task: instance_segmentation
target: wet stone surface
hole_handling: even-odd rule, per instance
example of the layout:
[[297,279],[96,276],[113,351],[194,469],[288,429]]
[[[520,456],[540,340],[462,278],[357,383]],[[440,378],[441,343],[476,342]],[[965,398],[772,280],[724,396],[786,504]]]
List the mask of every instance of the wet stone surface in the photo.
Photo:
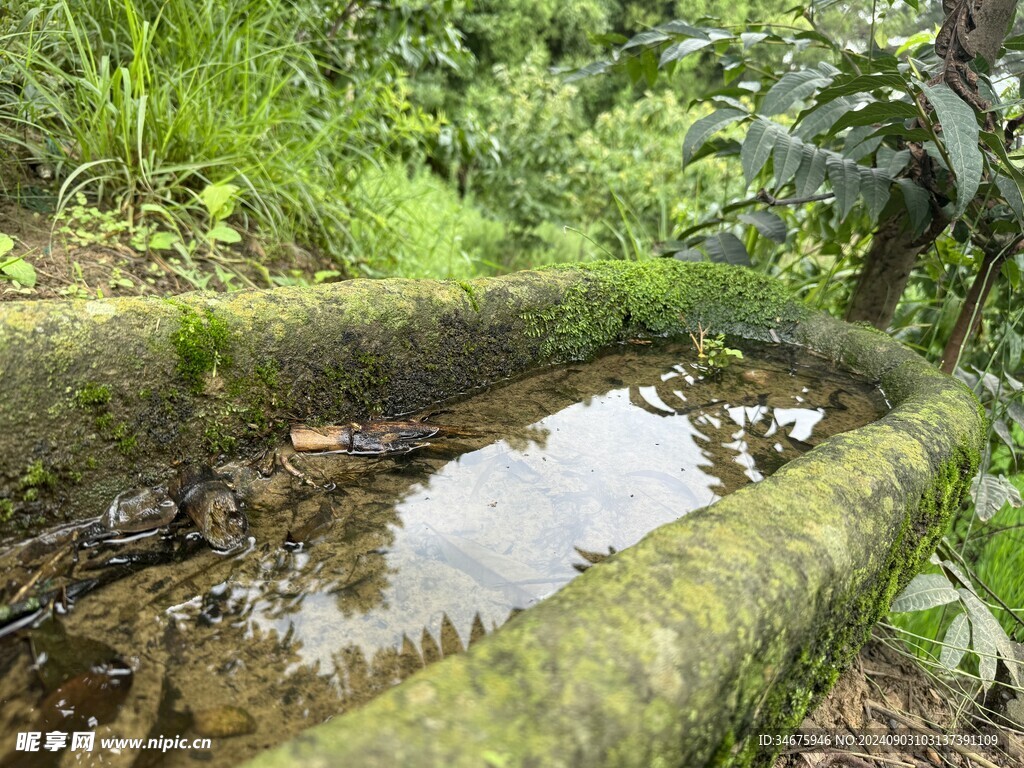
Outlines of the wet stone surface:
[[[73,530],[0,552],[0,622],[9,631],[0,641],[0,757],[0,765],[21,765],[25,756],[12,753],[17,731],[46,730],[56,698],[73,696],[75,717],[102,737],[211,736],[212,750],[105,754],[103,765],[233,765],[390,687],[430,662],[460,651],[504,623],[512,612],[545,598],[608,552],[630,546],[651,530],[766,475],[831,435],[871,422],[886,409],[881,393],[810,356],[788,351],[746,350],[747,358],[717,376],[703,376],[687,346],[627,347],[591,363],[554,368],[449,405],[429,419],[456,434],[396,456],[298,454],[263,463],[269,477],[242,463],[219,468],[202,482],[224,484],[245,507],[249,529],[230,529],[245,545],[225,553],[210,548],[185,514],[155,530],[76,546]],[[56,616],[23,611],[22,621],[10,623],[12,604],[24,607],[33,599],[57,603]],[[36,765],[75,764],[65,750],[36,757]]]

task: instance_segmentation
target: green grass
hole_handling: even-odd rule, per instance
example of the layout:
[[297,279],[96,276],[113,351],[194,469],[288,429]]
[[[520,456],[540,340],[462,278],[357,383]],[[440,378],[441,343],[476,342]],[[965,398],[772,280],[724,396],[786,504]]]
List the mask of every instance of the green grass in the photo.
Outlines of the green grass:
[[[62,205],[82,190],[136,222],[149,216],[185,234],[213,226],[198,195],[210,184],[233,183],[241,189],[234,226],[260,229],[271,242],[299,241],[328,253],[346,267],[353,263],[351,223],[364,203],[352,192],[360,170],[375,159],[384,125],[400,123],[405,104],[386,79],[367,76],[355,86],[351,79],[333,77],[309,40],[321,34],[317,19],[299,3],[167,0],[65,0],[25,5],[16,24],[0,30],[8,102],[0,114],[0,141],[20,145],[34,162],[46,162],[57,168]],[[428,120],[419,129],[432,130]]]

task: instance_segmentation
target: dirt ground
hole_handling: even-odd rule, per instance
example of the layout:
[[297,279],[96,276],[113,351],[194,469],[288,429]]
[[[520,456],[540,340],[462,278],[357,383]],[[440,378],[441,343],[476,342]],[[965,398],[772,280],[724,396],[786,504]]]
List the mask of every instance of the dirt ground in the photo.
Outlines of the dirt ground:
[[[974,706],[928,675],[911,659],[893,648],[899,642],[879,634],[866,645],[851,668],[840,679],[830,694],[804,722],[800,731],[821,738],[831,735],[853,735],[851,746],[839,748],[796,748],[784,750],[773,768],[946,768],[1021,768],[1024,764],[1024,724],[1004,721],[1009,712],[1020,718],[1017,702],[1007,706],[1006,696],[990,694],[984,716]],[[911,734],[924,742],[920,747],[904,748],[866,744],[858,737],[866,735],[865,741],[894,739],[899,741]],[[965,743],[954,746],[940,743],[960,734],[968,738]],[[999,747],[988,746],[986,742],[998,736]]]
[[171,251],[141,253],[130,246],[128,234],[105,234],[96,222],[87,236],[75,238],[62,234],[49,213],[34,211],[10,202],[0,202],[0,232],[14,239],[14,248],[0,259],[0,263],[12,257],[21,256],[34,266],[37,279],[33,287],[20,286],[8,279],[0,279],[0,301],[78,298],[88,299],[143,295],[166,296],[199,289],[223,290],[272,287],[291,284],[312,284],[316,273],[339,269],[337,265],[298,246],[288,246],[269,256],[257,240],[245,236],[239,245],[219,247],[216,257],[202,251],[190,256]]

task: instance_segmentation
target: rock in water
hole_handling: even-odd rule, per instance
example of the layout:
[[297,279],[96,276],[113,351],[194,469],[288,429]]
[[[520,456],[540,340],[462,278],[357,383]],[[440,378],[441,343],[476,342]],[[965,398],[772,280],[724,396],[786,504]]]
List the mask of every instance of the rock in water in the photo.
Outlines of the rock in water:
[[176,499],[182,511],[188,515],[211,546],[222,550],[233,549],[243,542],[248,531],[247,519],[230,487],[221,479],[202,479],[194,483],[188,483],[186,479],[178,485]]
[[154,487],[128,490],[118,495],[111,504],[103,518],[103,523],[107,530],[124,533],[131,533],[154,529],[170,523],[178,513],[178,506],[164,487]]

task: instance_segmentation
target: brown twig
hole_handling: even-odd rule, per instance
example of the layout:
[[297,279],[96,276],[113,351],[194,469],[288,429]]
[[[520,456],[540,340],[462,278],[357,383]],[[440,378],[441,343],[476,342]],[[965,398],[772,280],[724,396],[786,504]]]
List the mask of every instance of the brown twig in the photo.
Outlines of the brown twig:
[[812,202],[817,202],[833,198],[835,196],[834,192],[830,192],[803,197],[781,198],[776,198],[769,193],[764,189],[760,189],[756,196],[757,200],[771,206],[797,205]]
[[[942,733],[922,723],[916,721],[877,702],[869,700],[867,704],[870,708],[890,718],[907,727],[928,735],[941,736]],[[999,768],[999,766],[981,755],[958,744],[953,740],[947,745],[963,757],[975,762],[983,768]]]

